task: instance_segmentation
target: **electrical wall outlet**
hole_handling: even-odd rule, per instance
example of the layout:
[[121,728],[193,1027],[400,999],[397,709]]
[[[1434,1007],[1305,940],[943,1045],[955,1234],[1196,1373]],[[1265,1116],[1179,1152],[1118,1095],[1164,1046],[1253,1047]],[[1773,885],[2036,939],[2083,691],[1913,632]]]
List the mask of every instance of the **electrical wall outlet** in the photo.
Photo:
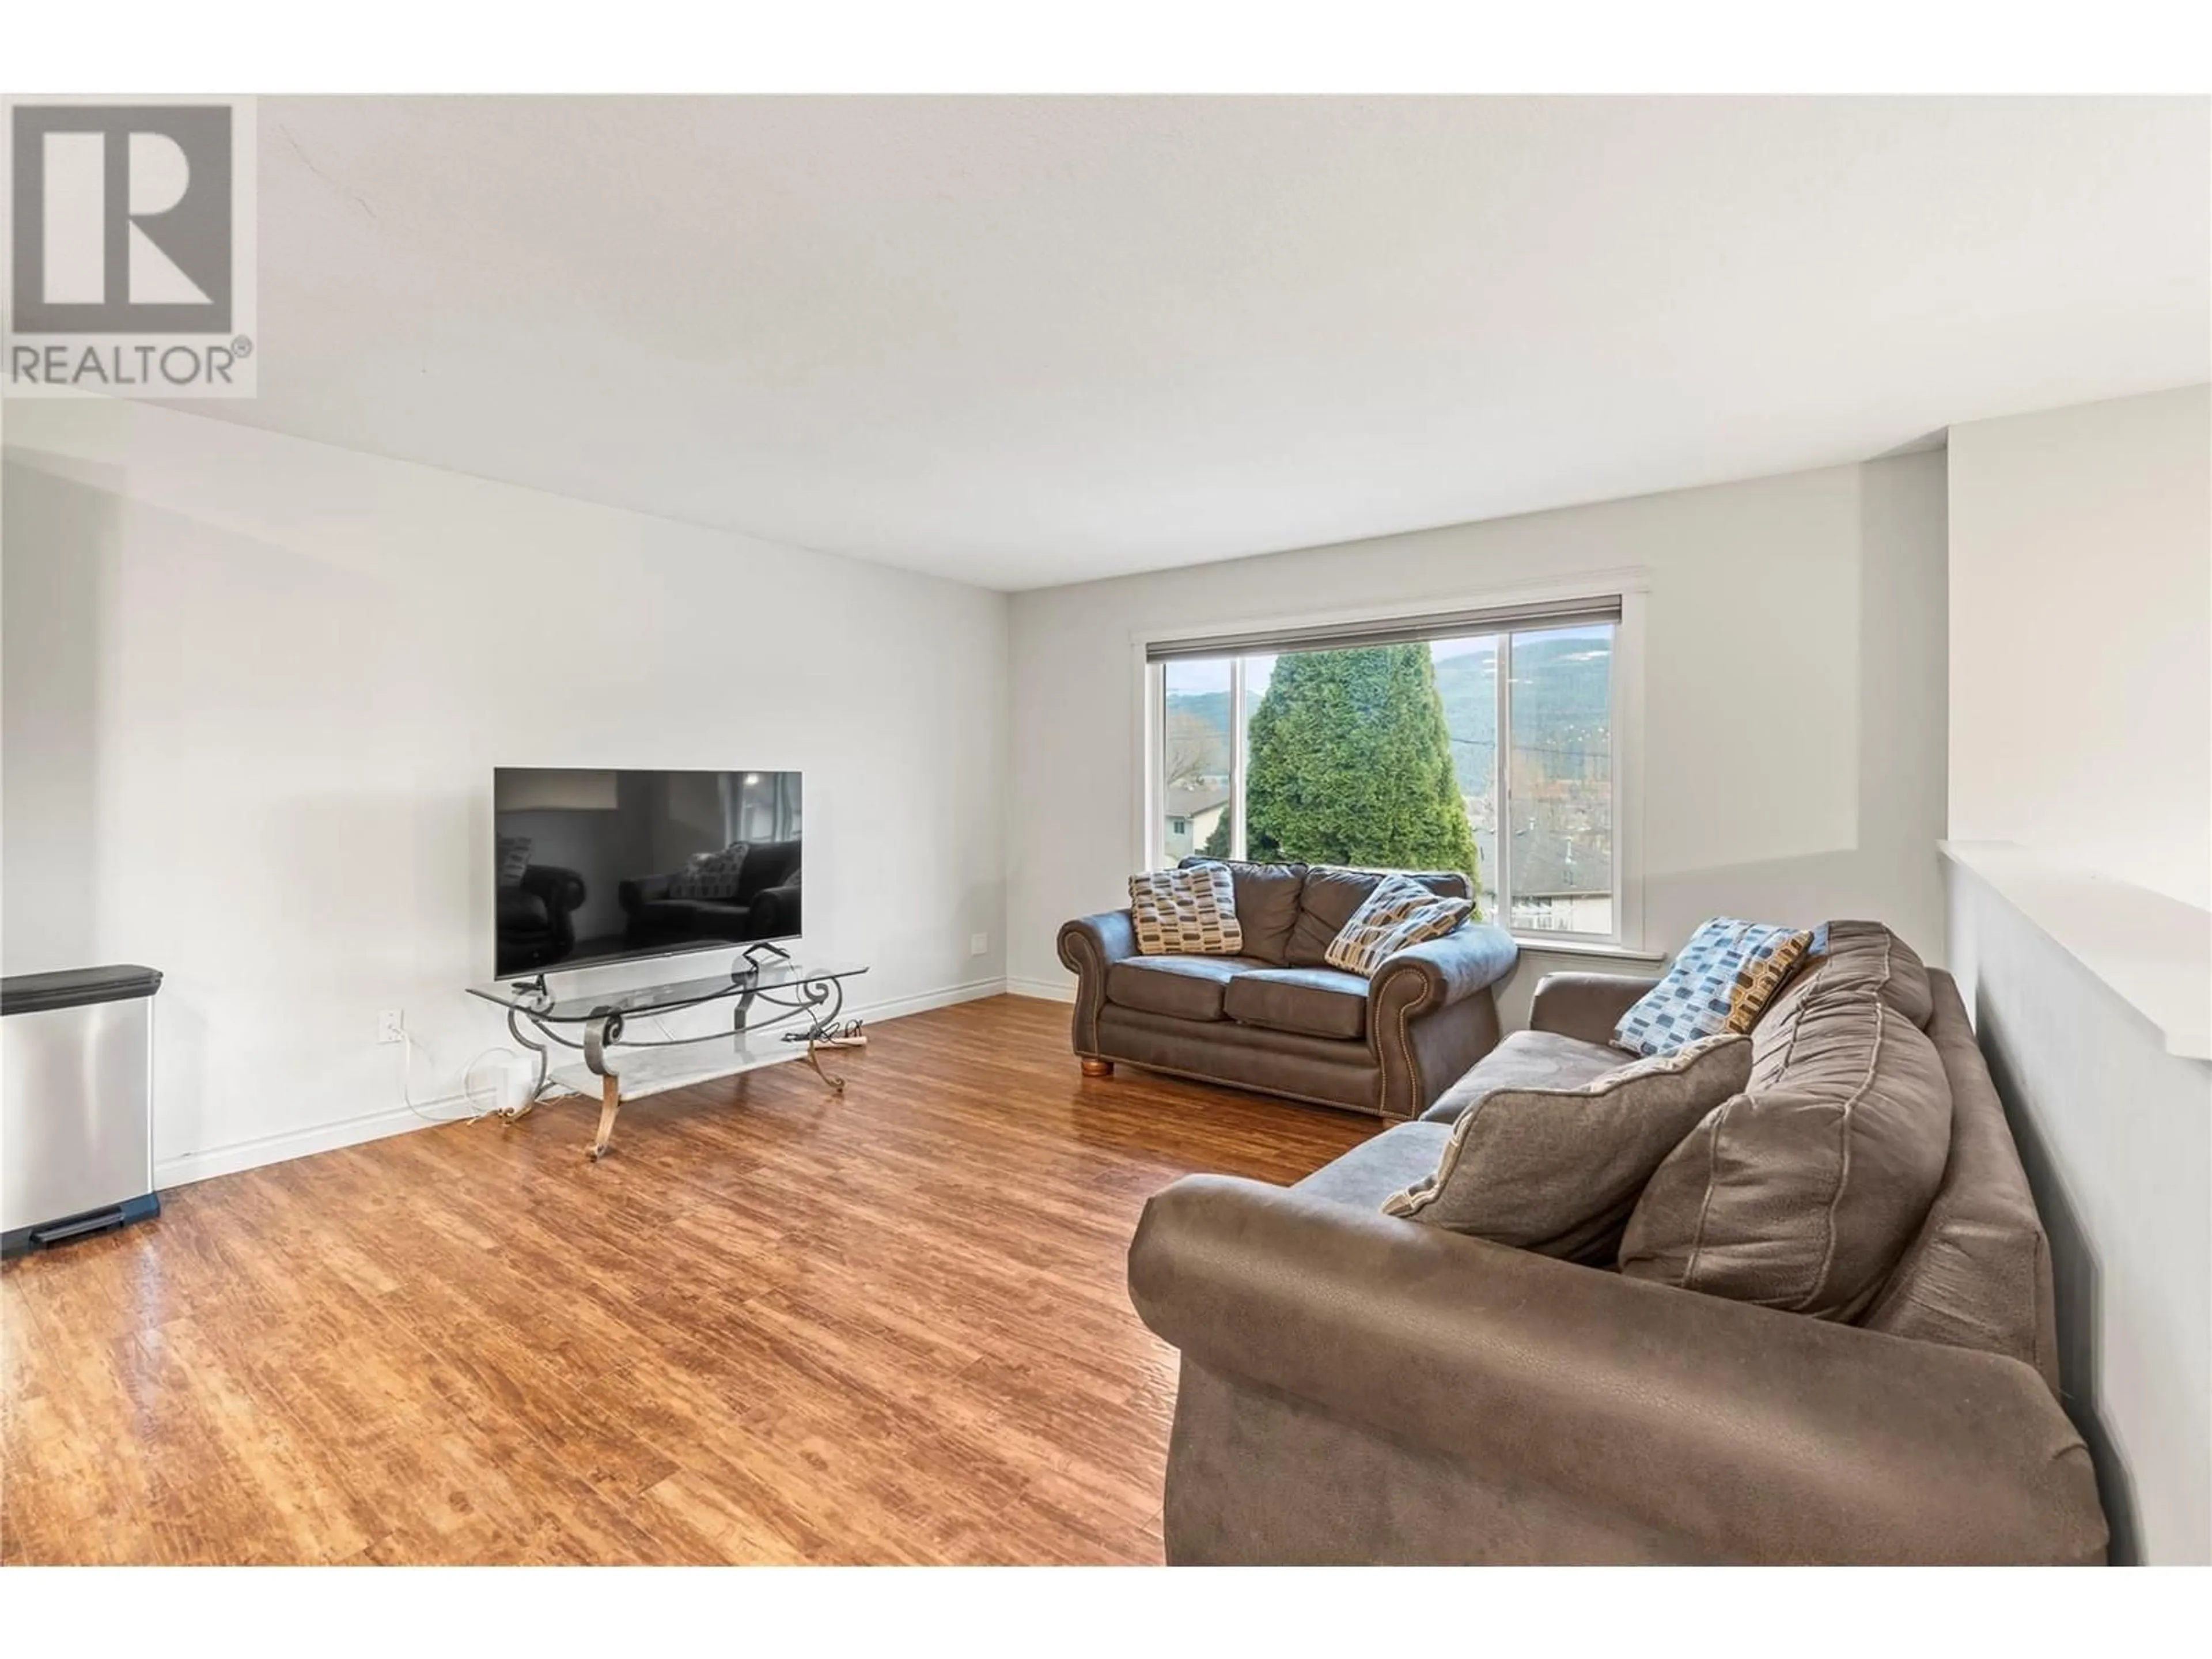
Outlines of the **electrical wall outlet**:
[[988,935],[984,933],[971,933],[969,947],[971,956],[983,956],[988,950]]
[[403,1040],[403,1010],[389,1009],[379,1012],[377,1040],[380,1044],[398,1043]]

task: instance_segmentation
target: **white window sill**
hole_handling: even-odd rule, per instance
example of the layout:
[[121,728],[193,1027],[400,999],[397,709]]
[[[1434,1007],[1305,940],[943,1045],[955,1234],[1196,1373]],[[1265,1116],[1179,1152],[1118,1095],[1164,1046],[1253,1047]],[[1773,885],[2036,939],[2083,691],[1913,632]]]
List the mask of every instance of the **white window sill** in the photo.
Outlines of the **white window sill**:
[[1540,933],[1516,933],[1510,935],[1523,953],[1591,958],[1645,964],[1662,964],[1673,960],[1668,953],[1649,951],[1606,941],[1569,939]]

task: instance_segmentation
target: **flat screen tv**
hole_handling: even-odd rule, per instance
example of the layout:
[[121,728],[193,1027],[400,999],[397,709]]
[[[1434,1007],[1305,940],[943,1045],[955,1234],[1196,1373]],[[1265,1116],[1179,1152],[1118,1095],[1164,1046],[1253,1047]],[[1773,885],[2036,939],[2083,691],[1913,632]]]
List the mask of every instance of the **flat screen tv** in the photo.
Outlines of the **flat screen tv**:
[[802,775],[795,772],[498,768],[493,778],[496,972],[502,977],[574,968],[602,961],[790,939],[801,932]]

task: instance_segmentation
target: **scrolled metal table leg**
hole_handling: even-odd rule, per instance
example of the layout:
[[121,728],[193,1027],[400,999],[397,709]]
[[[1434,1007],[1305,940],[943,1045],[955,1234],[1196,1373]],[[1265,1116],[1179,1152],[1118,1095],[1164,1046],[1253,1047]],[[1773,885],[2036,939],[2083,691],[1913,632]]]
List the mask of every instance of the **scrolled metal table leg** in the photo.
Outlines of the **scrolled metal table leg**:
[[587,1152],[588,1160],[597,1163],[611,1150],[611,1132],[621,1104],[619,1079],[611,1075],[602,1079],[602,1108],[594,1141]]
[[596,1163],[610,1151],[612,1130],[621,1103],[619,1078],[607,1070],[605,1049],[608,1044],[619,1041],[623,1023],[619,1012],[596,1015],[585,1024],[584,1049],[587,1069],[602,1079],[602,1106],[597,1133],[586,1156]]
[[[801,994],[812,1006],[805,1059],[821,1080],[835,1093],[842,1095],[846,1090],[846,1079],[828,1073],[819,1060],[819,1036],[832,1025],[837,1013],[842,1012],[842,986],[838,981],[809,982],[801,987]],[[834,1001],[827,1015],[822,1012],[823,1005]]]
[[842,1095],[846,1090],[846,1080],[843,1077],[831,1074],[825,1070],[818,1057],[817,1043],[810,1038],[804,1058],[818,1077],[832,1091]]
[[518,1121],[535,1109],[548,1081],[550,1065],[549,1049],[545,1043],[535,1041],[522,1030],[520,1022],[520,1011],[510,1007],[507,1015],[508,1030],[516,1042],[534,1054],[536,1064],[533,1086],[525,1103],[520,1108],[502,1111],[498,1115],[507,1122]]

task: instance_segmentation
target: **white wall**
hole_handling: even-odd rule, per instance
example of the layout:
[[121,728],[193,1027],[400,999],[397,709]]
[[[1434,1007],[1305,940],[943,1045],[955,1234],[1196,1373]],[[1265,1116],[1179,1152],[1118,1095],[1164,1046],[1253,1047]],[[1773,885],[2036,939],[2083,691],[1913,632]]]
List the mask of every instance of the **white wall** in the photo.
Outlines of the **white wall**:
[[2200,386],[1955,427],[1950,431],[1950,838],[2032,845],[2200,907],[2212,906],[2212,387]]
[[4,470],[4,969],[10,973],[124,959],[161,968],[156,1158],[165,1184],[401,1127],[399,1050],[374,1042],[377,1010],[401,1007],[443,1068],[416,1073],[416,1098],[453,1095],[465,1064],[504,1030],[459,988],[491,974],[490,770],[496,764],[799,769],[806,774],[807,953],[869,962],[856,1002],[886,1012],[1000,987],[1003,971],[1007,605],[1003,595],[130,404],[13,404]]
[[[2212,937],[2212,389],[2198,387],[1954,428],[1950,438],[1950,836],[2026,848],[2051,881],[2123,899],[2069,925],[2062,910],[2032,915],[1988,874],[2021,860],[1965,853],[1952,884],[1952,951],[2053,1241],[2068,1406],[2096,1454],[2119,1559],[2207,1562],[2212,1542],[2212,1066],[2180,1051],[2151,1017],[2206,969],[2166,959],[2144,996],[2138,975],[2091,970],[2137,955],[2159,963],[2172,937]],[[2160,921],[2134,941],[2124,936],[2130,916]]]
[[1970,869],[1951,878],[1953,961],[2026,1164],[2052,1246],[2065,1404],[2092,1449],[2113,1535],[2115,1560],[2200,1563],[2212,1560],[2212,1091],[2204,1061],[2170,1055],[2143,1018]]
[[[1944,471],[1942,454],[1920,455],[1015,596],[1009,970],[1017,988],[1053,994],[1068,983],[1054,949],[1062,921],[1126,902],[1135,810],[1131,635],[1134,629],[1468,598],[1497,588],[1636,567],[1647,574],[1643,842],[1647,946],[1670,952],[1703,918],[1719,912],[1778,921],[1864,915],[1887,921],[1933,960],[1943,953],[1942,900],[1935,848],[1942,830],[1944,784]],[[1528,951],[1501,1005],[1516,1020],[1537,976],[1570,960]]]

